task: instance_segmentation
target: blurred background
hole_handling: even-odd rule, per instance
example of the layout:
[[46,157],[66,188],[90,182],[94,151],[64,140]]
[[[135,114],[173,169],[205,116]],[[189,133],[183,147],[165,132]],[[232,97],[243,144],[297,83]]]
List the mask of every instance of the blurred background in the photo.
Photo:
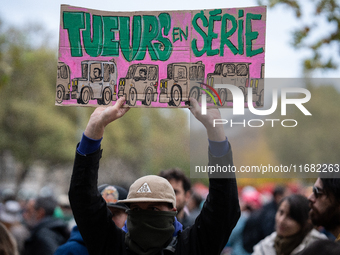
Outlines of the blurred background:
[[[268,78],[308,78],[310,82],[306,86],[312,95],[312,99],[304,106],[313,114],[313,118],[305,118],[298,109],[289,109],[289,118],[298,120],[299,124],[296,128],[284,129],[279,127],[253,129],[241,128],[225,131],[232,143],[236,165],[252,165],[262,163],[277,165],[284,164],[292,164],[339,162],[339,147],[340,135],[336,128],[340,126],[339,83],[339,45],[340,36],[339,31],[340,17],[339,2],[330,0],[310,1],[251,0],[237,1],[226,1],[214,0],[201,2],[176,0],[170,1],[107,1],[70,0],[66,3],[61,1],[23,0],[5,2],[0,10],[0,191],[3,196],[10,194],[25,199],[38,194],[51,194],[61,196],[67,193],[71,175],[76,145],[79,141],[93,108],[87,107],[55,107],[55,88],[57,73],[57,62],[60,13],[60,4],[66,4],[101,10],[114,11],[172,10],[210,9],[255,6],[260,4],[267,5],[266,58],[265,73]],[[195,138],[195,131],[199,137],[202,131],[190,128],[190,115],[188,109],[132,109],[123,119],[108,127],[102,145],[104,151],[99,174],[99,183],[112,183],[127,187],[138,177],[145,174],[157,174],[160,170],[175,167],[182,168],[189,177],[190,157],[190,140]],[[284,183],[296,189],[306,187],[315,180],[300,178],[259,178],[253,179],[243,176],[238,181],[240,187],[251,185],[264,189],[271,189],[278,183]],[[207,186],[207,179],[192,179],[192,183],[202,183]],[[317,77],[318,85],[313,84]]]

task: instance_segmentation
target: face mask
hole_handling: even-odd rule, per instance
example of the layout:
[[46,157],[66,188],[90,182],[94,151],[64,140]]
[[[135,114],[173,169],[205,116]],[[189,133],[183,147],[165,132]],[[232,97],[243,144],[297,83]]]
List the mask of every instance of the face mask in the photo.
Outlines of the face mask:
[[140,211],[128,211],[127,226],[128,232],[126,233],[125,242],[129,249],[134,252],[141,255],[152,255],[157,253],[164,248],[170,243],[172,239],[172,235],[175,229],[173,225],[176,213],[175,211],[149,211],[144,210]]

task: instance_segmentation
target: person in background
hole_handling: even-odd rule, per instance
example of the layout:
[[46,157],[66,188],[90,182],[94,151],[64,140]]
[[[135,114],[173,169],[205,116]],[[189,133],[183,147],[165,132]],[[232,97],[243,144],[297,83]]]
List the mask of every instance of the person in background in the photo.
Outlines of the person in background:
[[52,217],[57,206],[57,202],[55,198],[51,196],[45,197],[41,196],[34,199],[30,199],[27,203],[23,213],[23,217],[26,224],[30,230],[30,237],[25,241],[24,248],[24,255],[52,255],[59,246],[66,242],[69,237],[69,230],[67,224],[63,220]]
[[295,194],[290,196],[283,198],[275,215],[276,231],[271,234],[254,246],[254,250],[253,255],[293,255],[299,253],[314,242],[318,240],[327,239],[325,235],[317,231],[309,221],[309,203],[307,198],[301,195]]
[[243,242],[242,235],[245,224],[251,213],[257,210],[261,207],[261,194],[257,190],[257,189],[251,186],[247,186],[242,189],[240,196],[240,202],[241,214],[240,218],[232,232],[229,239],[227,245],[223,251],[222,255],[226,254],[235,255],[249,255],[251,254],[244,250],[243,246]]
[[73,215],[69,202],[68,195],[64,194],[60,194],[62,195],[59,195],[57,201],[58,201],[58,205],[54,213],[54,217],[59,218],[65,221],[68,226],[69,230],[71,231],[74,226],[76,225],[74,219]]
[[[127,215],[126,210],[129,208],[124,204],[116,202],[119,200],[126,199],[127,195],[127,190],[119,186],[113,185],[103,184],[98,187],[98,190],[106,202],[107,203],[107,207],[110,211],[112,215],[112,219],[115,223],[117,227],[122,228],[124,227],[126,219],[127,219]],[[84,241],[81,235],[77,226],[74,226],[72,230],[71,235],[67,242],[59,247],[53,255],[87,255],[89,254]]]
[[25,240],[29,237],[29,230],[21,223],[22,221],[22,209],[20,205],[17,201],[11,200],[9,200],[4,204],[3,209],[0,213],[0,222],[4,224],[13,236],[15,238],[18,248],[20,254],[23,252],[24,248],[24,244]]
[[340,178],[318,178],[315,183],[313,189],[313,193],[309,196],[310,208],[310,217],[314,225],[318,226],[322,226],[328,231],[333,234],[336,239],[336,242],[340,242]]
[[112,214],[112,219],[118,228],[123,228],[124,226],[127,218],[127,214],[126,210],[130,209],[124,204],[117,201],[121,200],[126,199],[128,193],[126,189],[122,187],[114,185],[102,184],[104,185],[99,186],[98,190],[106,202],[108,207],[108,208]]
[[187,203],[187,207],[189,211],[189,221],[193,222],[192,223],[192,225],[199,214],[201,210],[201,205],[203,200],[202,196],[192,189],[190,198],[189,199]]
[[177,168],[172,169],[164,170],[159,173],[159,177],[160,176],[168,180],[173,188],[176,196],[176,202],[177,214],[176,216],[179,222],[183,225],[183,229],[192,225],[195,219],[189,218],[189,212],[186,207],[186,205],[191,195],[191,183],[188,177],[184,173],[183,171]]
[[0,254],[3,255],[19,255],[19,253],[17,247],[16,242],[14,238],[5,226],[1,223],[0,224]]
[[277,185],[273,191],[273,200],[263,205],[260,209],[255,211],[250,215],[245,224],[242,237],[244,249],[249,253],[253,253],[253,246],[270,234],[275,231],[275,217],[278,206],[283,197],[288,196],[289,190],[285,186]]

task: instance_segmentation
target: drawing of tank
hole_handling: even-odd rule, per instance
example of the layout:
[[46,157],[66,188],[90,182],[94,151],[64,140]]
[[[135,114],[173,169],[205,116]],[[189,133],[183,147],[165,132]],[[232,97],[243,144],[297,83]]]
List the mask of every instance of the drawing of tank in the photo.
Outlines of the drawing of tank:
[[[207,76],[207,84],[214,88],[216,84],[227,84],[234,85],[241,89],[246,96],[246,87],[248,87],[249,77],[249,65],[252,63],[247,63],[241,62],[237,63],[231,62],[227,62],[225,63],[216,63],[214,73],[209,73]],[[227,89],[223,88],[220,88],[216,90],[219,95],[221,99],[221,103],[217,99],[218,105],[223,106],[226,101],[232,101],[232,94],[227,92]],[[212,97],[207,97],[207,103],[212,103],[213,101]],[[212,94],[213,96],[217,98],[213,92]],[[203,84],[201,87],[205,86]]]
[[252,92],[253,96],[252,97],[252,101],[255,102],[257,107],[262,106],[263,106],[264,102],[264,64],[261,64],[261,74],[260,78],[252,78],[250,81],[250,85],[248,86],[252,87]]
[[56,101],[59,105],[60,104],[64,101],[62,100],[66,100],[70,99],[70,92],[69,94],[70,88],[70,69],[68,65],[67,65],[63,62],[58,62],[57,78],[56,97]]
[[97,103],[100,105],[107,105],[116,100],[117,74],[117,66],[113,60],[107,61],[93,61],[87,60],[81,62],[82,73],[82,77],[72,79],[72,84],[71,99],[77,99],[78,104],[88,104],[90,100],[97,99]]
[[169,106],[179,106],[184,100],[187,104],[190,96],[198,100],[200,95],[200,90],[199,88],[201,83],[204,82],[205,66],[201,61],[194,63],[176,63],[168,64],[167,69],[167,78],[161,80],[160,87],[160,94],[159,103],[168,103]]
[[147,64],[134,64],[130,66],[125,77],[119,80],[119,86],[118,97],[126,96],[125,97],[128,105],[133,106],[135,105],[137,100],[142,101],[142,105],[150,106],[152,101],[153,102],[157,101],[158,93],[157,91],[159,75],[159,70],[157,65]]

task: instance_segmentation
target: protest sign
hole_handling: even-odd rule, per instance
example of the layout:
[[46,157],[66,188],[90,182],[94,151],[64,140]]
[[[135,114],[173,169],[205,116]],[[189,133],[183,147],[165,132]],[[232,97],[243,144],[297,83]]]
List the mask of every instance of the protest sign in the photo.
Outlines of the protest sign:
[[214,88],[218,84],[231,84],[240,89],[245,97],[248,92],[247,87],[252,87],[252,99],[255,106],[263,106],[264,84],[264,70],[266,7],[257,7],[205,10],[174,11],[122,12],[111,12],[61,5],[57,85],[56,83],[56,105],[98,106],[99,105],[113,105],[119,97],[125,96],[128,105],[132,107],[188,107],[188,98],[193,97],[200,101],[202,94],[206,94],[207,103],[223,107],[232,107],[232,93],[226,88]]

